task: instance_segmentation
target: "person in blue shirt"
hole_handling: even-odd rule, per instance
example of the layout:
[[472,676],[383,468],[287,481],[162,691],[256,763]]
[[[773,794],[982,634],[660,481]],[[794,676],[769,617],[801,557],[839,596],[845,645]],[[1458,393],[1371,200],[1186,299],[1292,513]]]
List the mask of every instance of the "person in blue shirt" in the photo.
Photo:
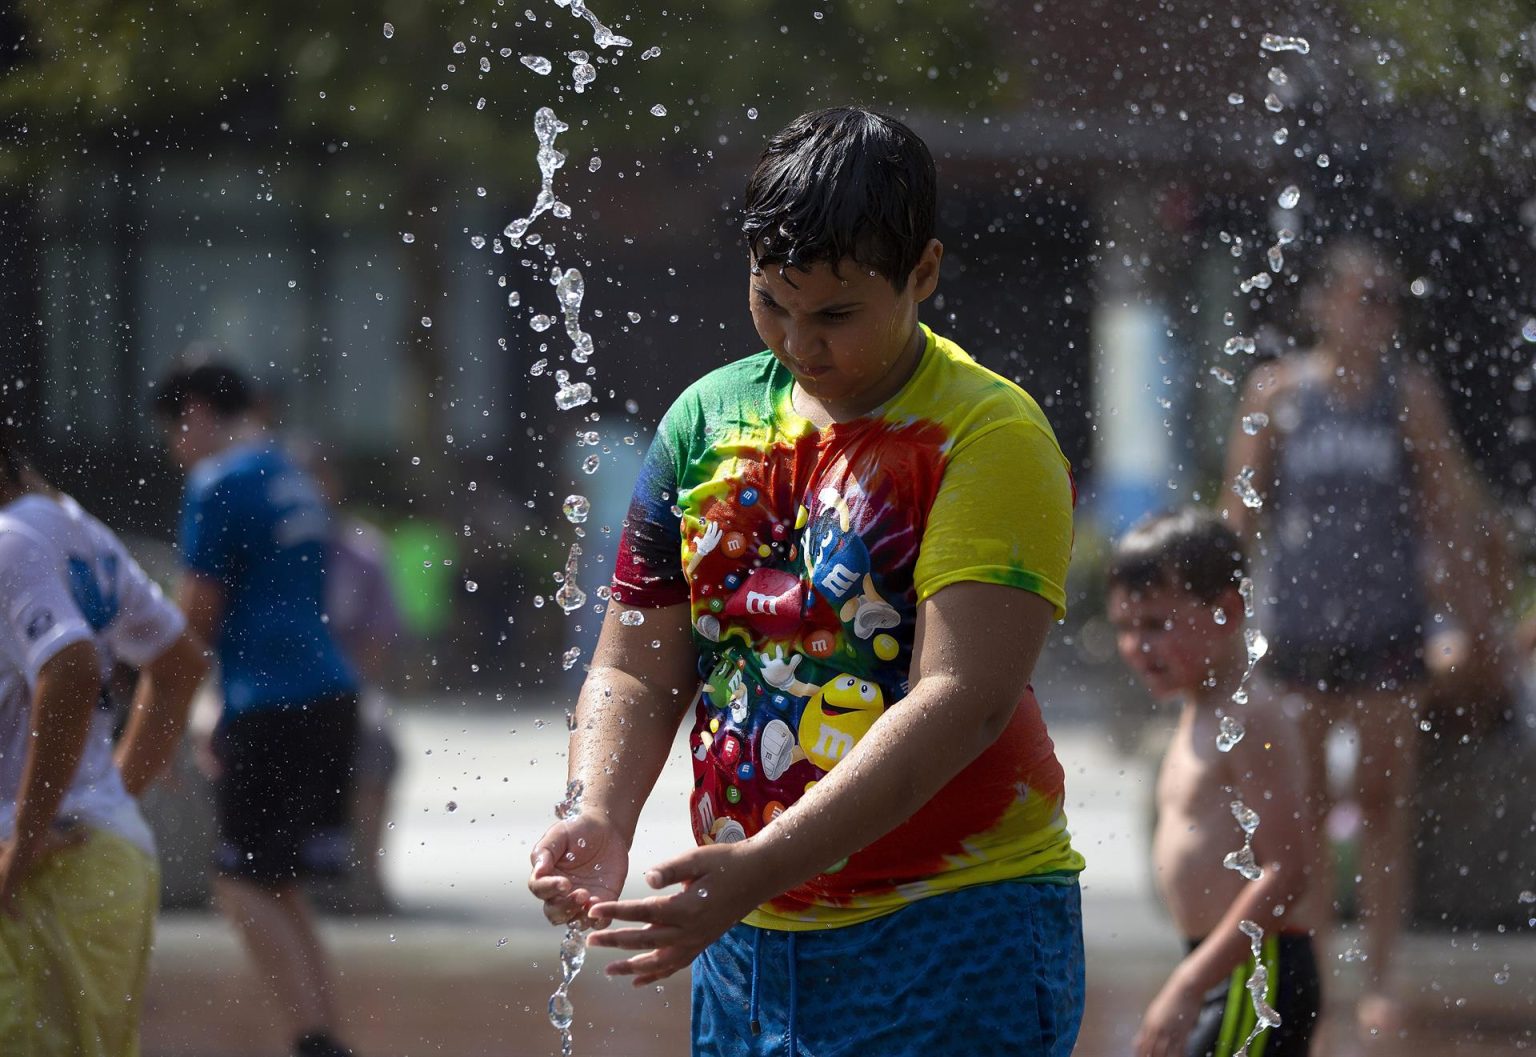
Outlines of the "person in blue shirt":
[[155,392],[153,405],[173,459],[188,472],[179,530],[183,576],[178,599],[193,629],[216,647],[224,706],[213,739],[218,839],[214,858],[215,896],[288,1016],[296,1057],[330,1057],[351,1052],[336,1042],[332,981],[302,881],[306,877],[340,875],[349,864],[348,807],[358,735],[357,680],[328,628],[323,605],[331,520],[316,486],[268,435],[250,382],[230,367],[208,364],[173,372]]

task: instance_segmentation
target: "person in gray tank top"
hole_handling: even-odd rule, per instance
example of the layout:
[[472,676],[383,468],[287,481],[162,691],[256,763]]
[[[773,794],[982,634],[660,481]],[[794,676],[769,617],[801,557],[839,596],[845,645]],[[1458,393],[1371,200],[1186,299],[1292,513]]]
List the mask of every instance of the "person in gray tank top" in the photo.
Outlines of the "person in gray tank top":
[[[1260,569],[1260,625],[1270,639],[1269,670],[1300,714],[1315,789],[1327,791],[1325,745],[1333,725],[1348,724],[1358,752],[1351,793],[1361,812],[1358,900],[1367,980],[1355,1017],[1364,1038],[1400,1039],[1405,1028],[1390,974],[1407,896],[1412,822],[1406,811],[1415,775],[1418,698],[1426,675],[1424,643],[1431,605],[1429,584],[1439,581],[1433,604],[1457,609],[1456,589],[1471,577],[1444,574],[1472,534],[1465,515],[1474,489],[1443,403],[1430,375],[1403,356],[1397,344],[1401,279],[1371,243],[1348,237],[1333,242],[1304,305],[1319,334],[1315,349],[1257,367],[1248,378],[1228,449],[1227,480],[1252,482],[1251,494],[1238,482],[1224,503],[1231,526],[1246,538]],[[1332,920],[1330,885],[1314,885],[1315,920]],[[1312,806],[1319,847],[1332,799],[1325,791]],[[1316,867],[1324,877],[1332,875],[1321,849]]]

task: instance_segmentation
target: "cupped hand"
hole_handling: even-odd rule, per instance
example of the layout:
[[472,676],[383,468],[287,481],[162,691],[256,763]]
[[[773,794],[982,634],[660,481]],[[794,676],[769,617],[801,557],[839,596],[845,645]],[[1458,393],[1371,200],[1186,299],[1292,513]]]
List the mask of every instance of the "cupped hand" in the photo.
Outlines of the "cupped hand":
[[653,890],[681,883],[682,890],[634,900],[595,903],[588,912],[601,927],[612,921],[637,922],[644,927],[606,930],[589,936],[589,945],[640,952],[606,967],[606,974],[632,977],[636,986],[656,982],[688,966],[699,953],[739,922],[755,907],[778,894],[778,888],[755,854],[751,841],[697,847],[649,870],[644,877]]
[[1151,1002],[1143,1018],[1133,1044],[1134,1057],[1183,1057],[1187,1039],[1193,1028],[1200,1009],[1200,995],[1180,986],[1174,981],[1170,981]]
[[615,825],[602,814],[585,812],[572,818],[558,821],[543,834],[532,850],[529,889],[542,903],[545,916],[552,924],[563,924],[577,920],[584,927],[597,927],[589,915],[591,905],[616,899],[623,887],[628,867],[628,842]]

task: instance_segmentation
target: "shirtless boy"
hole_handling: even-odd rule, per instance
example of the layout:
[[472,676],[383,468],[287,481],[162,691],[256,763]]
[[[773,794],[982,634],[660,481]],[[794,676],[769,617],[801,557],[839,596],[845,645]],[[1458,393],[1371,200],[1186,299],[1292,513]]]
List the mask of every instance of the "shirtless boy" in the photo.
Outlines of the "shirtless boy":
[[[1242,681],[1248,665],[1239,582],[1246,572],[1242,546],[1236,535],[1212,513],[1191,509],[1144,519],[1120,543],[1110,567],[1108,604],[1120,656],[1157,700],[1180,703],[1178,725],[1163,761],[1156,788],[1157,819],[1152,851],[1156,885],[1178,928],[1188,940],[1186,955],[1149,1005],[1135,1040],[1136,1057],[1230,1057],[1253,1035],[1248,1052],[1273,1057],[1307,1055],[1320,1004],[1320,988],[1307,908],[1301,904],[1316,857],[1306,809],[1305,756],[1298,732],[1263,686]],[[1280,1016],[1280,1025],[1257,1032],[1258,1014],[1246,986],[1256,967],[1248,938],[1238,926],[1248,920],[1263,929],[1261,956],[1269,977],[1264,999]],[[1250,845],[1259,878],[1250,881],[1223,861],[1244,846],[1240,804],[1261,816]],[[1217,745],[1224,715],[1241,723],[1245,735],[1225,753]],[[1244,704],[1232,700],[1241,685],[1248,695]]]

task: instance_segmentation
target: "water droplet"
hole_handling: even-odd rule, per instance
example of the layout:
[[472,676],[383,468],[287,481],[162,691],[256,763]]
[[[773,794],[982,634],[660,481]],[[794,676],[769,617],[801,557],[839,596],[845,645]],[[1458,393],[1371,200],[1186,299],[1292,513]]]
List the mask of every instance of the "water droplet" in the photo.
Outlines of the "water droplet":
[[651,46],[641,53],[640,57],[642,61],[647,61],[660,56],[663,50],[658,46]]
[[[555,401],[557,408],[563,411],[567,411],[583,405],[591,401],[593,397],[590,384],[582,382],[564,385],[556,392]],[[595,460],[596,456],[588,457]]]
[[474,593],[478,591],[479,587],[477,582],[470,580],[466,580],[465,585],[465,590],[469,593]]
[[1288,185],[1279,194],[1277,201],[1281,208],[1289,210],[1295,208],[1299,203],[1301,195],[1299,187],[1295,185]]
[[1244,104],[1245,100],[1244,96],[1240,93],[1236,92],[1230,92],[1227,98],[1228,103],[1235,106],[1239,106]]
[[544,374],[548,365],[548,360],[541,358],[533,363],[529,368],[529,374],[536,377]]
[[464,54],[467,50],[467,46],[463,41],[453,43],[452,50],[454,54]]
[[563,1032],[569,1030],[574,1018],[574,1006],[566,993],[557,991],[549,1000],[549,1021],[554,1027]]
[[640,323],[642,318],[639,312],[629,311],[626,316],[631,323]]
[[1284,105],[1277,94],[1271,92],[1266,95],[1264,99],[1264,105],[1267,110],[1273,113],[1277,113],[1283,110]]
[[1235,335],[1223,344],[1223,352],[1230,356],[1240,352],[1251,354],[1256,350],[1256,343],[1253,338],[1243,335]]
[[754,107],[747,107],[746,114],[749,120],[755,120],[758,118],[759,114],[758,108]]
[[571,647],[565,651],[562,657],[562,670],[569,670],[575,665],[581,656],[582,650],[578,647]]
[[287,281],[287,287],[290,289],[295,289],[297,285],[297,281],[292,279]]
[[553,325],[555,321],[554,317],[542,313],[534,315],[530,320],[529,323],[530,328],[537,332],[542,332],[546,331]]
[[1254,607],[1253,602],[1255,585],[1253,580],[1249,577],[1243,577],[1239,585],[1239,592],[1244,601],[1245,617],[1250,620],[1254,618]]
[[1288,141],[1289,135],[1289,131],[1287,127],[1282,127],[1275,130],[1271,138],[1276,145],[1283,145]]
[[1258,628],[1250,627],[1245,629],[1244,635],[1248,661],[1250,669],[1268,653],[1269,645],[1266,637]]
[[1217,742],[1218,750],[1224,752],[1230,752],[1242,739],[1245,733],[1244,727],[1238,720],[1231,716],[1223,716],[1220,721]]
[[432,325],[432,320],[430,316],[423,316],[420,320],[420,325],[425,328],[430,328]]
[[491,69],[491,63],[488,57],[481,57],[479,64],[479,68],[482,73],[489,73]]
[[1235,375],[1230,371],[1220,366],[1212,366],[1210,369],[1210,374],[1223,384],[1229,386],[1235,385]]
[[572,544],[568,556],[563,575],[564,581],[553,597],[555,601],[566,613],[571,613],[585,604],[587,596],[577,583],[578,570],[578,560],[582,552],[579,544]]
[[586,497],[578,494],[567,495],[562,507],[564,514],[568,521],[574,524],[581,524],[587,521],[590,513],[590,502]]
[[1263,412],[1255,412],[1242,416],[1242,428],[1246,435],[1256,435],[1269,424],[1269,416]]
[[1536,318],[1526,318],[1522,324],[1521,329],[1521,335],[1524,341],[1531,343],[1536,343]]
[[1246,806],[1241,800],[1231,802],[1230,807],[1232,814],[1244,832],[1251,835],[1256,831],[1260,823],[1260,817],[1257,812]]
[[1297,36],[1283,36],[1272,33],[1264,33],[1261,39],[1260,46],[1262,50],[1270,52],[1282,52],[1293,51],[1303,55],[1310,54],[1310,42],[1304,38]]
[[1229,619],[1223,608],[1216,607],[1213,612],[1213,620],[1218,625],[1225,625]]
[[1320,168],[1326,169],[1331,165],[1331,159],[1328,153],[1319,153],[1316,159],[1316,165]]
[[415,240],[414,234],[410,232],[404,232],[401,237],[404,244],[413,244]]
[[1281,244],[1278,243],[1268,248],[1266,255],[1267,262],[1272,272],[1278,273],[1284,269],[1284,256],[1281,248]]
[[534,55],[522,55],[519,60],[523,65],[539,75],[547,75],[552,72],[553,64],[545,57]]
[[583,93],[587,85],[592,83],[597,78],[597,72],[594,66],[588,63],[582,63],[575,66],[572,73],[574,88],[578,94]]
[[1507,963],[1502,968],[1493,974],[1493,980],[1495,984],[1501,986],[1508,983],[1511,975]]
[[621,624],[628,627],[636,627],[645,624],[645,617],[643,611],[632,609],[626,609],[620,615],[619,619]]
[[392,39],[395,34],[395,28],[392,23],[386,21],[383,25],[383,36],[387,39]]
[[649,111],[652,116],[659,117],[663,117],[667,116],[667,111],[666,107],[659,103],[652,106]]
[[600,459],[597,454],[587,455],[581,466],[582,472],[589,475],[595,473],[600,465]]
[[602,160],[599,156],[595,155],[590,158],[587,166],[590,172],[594,173],[600,170],[602,164]]
[[1245,845],[1242,849],[1226,854],[1223,860],[1223,867],[1239,872],[1246,880],[1258,880],[1263,876],[1263,872],[1258,865],[1250,846]]
[[451,813],[456,811],[458,807],[457,802],[450,800],[445,805],[447,811]]
[[1278,67],[1271,67],[1267,73],[1267,77],[1270,82],[1277,86],[1285,86],[1288,82],[1288,77],[1282,68]]
[[473,235],[470,240],[472,246],[476,249],[482,249],[486,245],[486,241],[484,237],[480,235]]

